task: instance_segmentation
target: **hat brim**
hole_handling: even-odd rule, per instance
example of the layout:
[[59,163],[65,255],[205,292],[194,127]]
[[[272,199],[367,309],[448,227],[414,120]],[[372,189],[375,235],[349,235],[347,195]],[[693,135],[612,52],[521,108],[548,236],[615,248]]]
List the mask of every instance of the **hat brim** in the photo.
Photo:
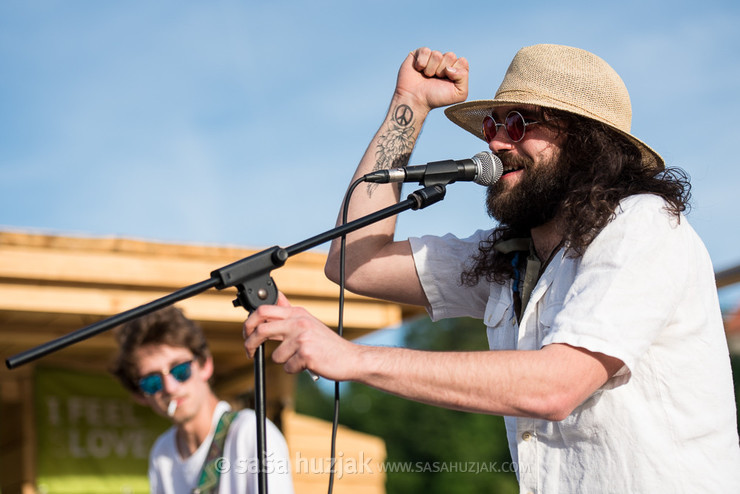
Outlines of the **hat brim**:
[[573,107],[565,103],[554,100],[533,98],[531,94],[527,97],[486,100],[479,100],[461,103],[448,107],[444,111],[449,120],[480,139],[486,141],[482,129],[482,124],[484,117],[490,115],[492,109],[504,106],[531,105],[565,111],[603,123],[623,135],[641,151],[643,165],[649,169],[653,169],[657,172],[665,168],[665,163],[662,157],[649,146],[629,133],[620,129],[596,115],[586,114],[583,109]]

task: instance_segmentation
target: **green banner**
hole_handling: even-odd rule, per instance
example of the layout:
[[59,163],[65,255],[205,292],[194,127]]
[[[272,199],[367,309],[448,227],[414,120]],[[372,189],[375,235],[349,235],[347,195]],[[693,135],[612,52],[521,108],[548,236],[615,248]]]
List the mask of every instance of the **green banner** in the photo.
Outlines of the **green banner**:
[[156,437],[169,427],[169,422],[153,413],[150,409],[136,404],[118,382],[108,375],[38,367],[35,373],[35,419],[37,435],[37,487],[40,494],[62,494],[149,493],[147,477],[148,453]]

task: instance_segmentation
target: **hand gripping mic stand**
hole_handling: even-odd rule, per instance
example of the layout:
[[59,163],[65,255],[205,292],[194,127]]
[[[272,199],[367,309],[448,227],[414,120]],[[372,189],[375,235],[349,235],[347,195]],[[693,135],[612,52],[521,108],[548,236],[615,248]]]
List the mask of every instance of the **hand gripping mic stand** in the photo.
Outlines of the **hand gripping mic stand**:
[[[446,192],[445,184],[437,184],[420,189],[409,195],[407,199],[389,207],[330,230],[284,249],[276,246],[253,255],[211,272],[211,278],[178,290],[159,299],[102,320],[59,338],[6,359],[6,367],[12,369],[84,340],[129,321],[213,288],[220,290],[230,287],[237,288],[237,297],[233,302],[235,306],[241,306],[250,313],[261,305],[274,304],[277,300],[278,290],[270,274],[272,270],[282,266],[289,257],[404,211],[422,209],[443,199]],[[264,368],[264,344],[258,348],[254,358],[255,378],[255,405],[259,472],[258,485],[260,494],[267,494],[265,389]]]

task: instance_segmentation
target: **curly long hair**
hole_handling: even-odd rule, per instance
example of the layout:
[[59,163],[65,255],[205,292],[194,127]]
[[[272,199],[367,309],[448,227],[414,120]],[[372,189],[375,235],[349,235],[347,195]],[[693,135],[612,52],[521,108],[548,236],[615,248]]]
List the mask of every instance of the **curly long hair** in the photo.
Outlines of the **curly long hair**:
[[115,357],[109,370],[121,383],[126,389],[136,394],[141,394],[137,383],[139,378],[138,371],[138,362],[135,356],[136,350],[147,345],[166,345],[186,348],[190,350],[197,361],[202,365],[211,354],[204,334],[200,325],[185,316],[181,310],[173,306],[169,306],[133,320],[117,328],[115,334],[119,347],[118,353]]
[[[688,175],[681,168],[667,168],[658,172],[646,168],[642,163],[640,150],[623,135],[604,124],[565,112],[547,109],[542,111],[538,118],[541,123],[564,135],[558,163],[567,173],[567,194],[561,202],[556,213],[565,227],[564,243],[569,256],[580,257],[593,240],[610,221],[615,218],[617,205],[625,198],[636,194],[649,193],[662,197],[667,202],[666,209],[677,217],[689,208],[690,184]],[[501,224],[479,246],[478,251],[472,258],[472,267],[461,274],[461,282],[467,285],[475,285],[482,279],[492,282],[503,283],[514,276],[512,261],[514,253],[503,254],[494,249],[494,243],[500,240],[529,236],[531,232]]]

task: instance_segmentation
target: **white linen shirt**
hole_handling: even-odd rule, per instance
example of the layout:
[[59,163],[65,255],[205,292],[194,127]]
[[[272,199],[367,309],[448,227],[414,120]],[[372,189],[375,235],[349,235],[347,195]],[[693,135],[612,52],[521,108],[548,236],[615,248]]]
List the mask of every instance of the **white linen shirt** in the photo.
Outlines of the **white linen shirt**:
[[561,422],[529,418],[504,417],[511,455],[516,464],[521,492],[544,493],[740,492],[740,456],[730,364],[711,262],[704,246],[684,217],[679,220],[665,210],[665,201],[654,195],[637,195],[623,200],[613,220],[603,229],[580,258],[567,257],[562,249],[554,256],[534,288],[530,300],[517,325],[510,282],[502,285],[483,280],[475,287],[461,286],[459,275],[490,231],[480,231],[464,241],[451,235],[410,239],[419,278],[431,305],[427,308],[433,320],[465,316],[484,319],[491,350],[536,350],[553,343],[562,343],[619,358],[625,366]]
[[[172,427],[159,436],[152,448],[149,459],[149,471],[150,493],[155,494],[184,494],[191,493],[198,483],[202,467],[210,448],[216,426],[223,412],[230,410],[229,403],[220,400],[214,411],[210,433],[194,453],[185,459],[181,457],[176,446],[176,427]],[[253,409],[245,409],[239,411],[229,428],[224,445],[222,460],[217,460],[217,468],[221,471],[219,493],[245,493],[258,494],[258,472],[256,434],[256,415]],[[272,494],[290,494],[294,492],[290,469],[288,448],[283,436],[274,424],[268,420],[266,426],[267,466],[266,464],[268,491]]]

